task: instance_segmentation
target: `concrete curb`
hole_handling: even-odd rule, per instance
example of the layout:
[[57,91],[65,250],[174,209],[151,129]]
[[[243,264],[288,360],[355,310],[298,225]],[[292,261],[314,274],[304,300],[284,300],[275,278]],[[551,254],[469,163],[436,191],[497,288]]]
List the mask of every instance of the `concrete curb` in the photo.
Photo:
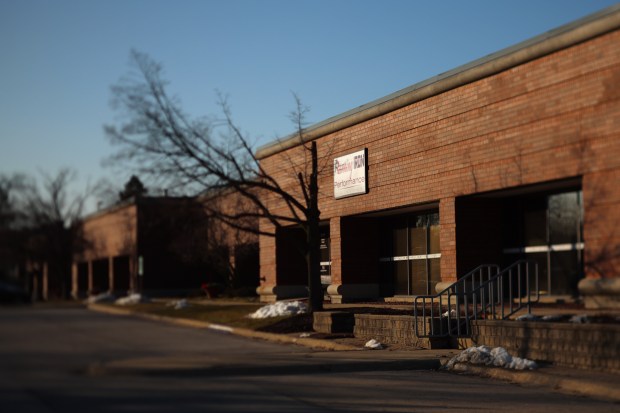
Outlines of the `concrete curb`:
[[617,381],[602,381],[598,382],[590,380],[551,374],[545,371],[545,367],[532,371],[517,371],[494,367],[485,367],[459,363],[455,365],[454,371],[459,372],[464,372],[490,378],[513,382],[514,383],[552,388],[561,392],[576,393],[585,396],[596,398],[600,398],[618,402],[620,401],[620,393],[618,390]]
[[256,331],[248,329],[232,327],[204,321],[164,316],[155,315],[132,310],[128,308],[120,308],[107,305],[97,304],[90,304],[86,306],[88,310],[115,315],[134,316],[150,320],[169,323],[170,324],[201,329],[209,329],[223,332],[245,337],[286,344],[295,344],[300,345],[314,349],[333,351],[359,351],[364,349],[357,347],[341,344],[319,339],[291,337],[286,335]]

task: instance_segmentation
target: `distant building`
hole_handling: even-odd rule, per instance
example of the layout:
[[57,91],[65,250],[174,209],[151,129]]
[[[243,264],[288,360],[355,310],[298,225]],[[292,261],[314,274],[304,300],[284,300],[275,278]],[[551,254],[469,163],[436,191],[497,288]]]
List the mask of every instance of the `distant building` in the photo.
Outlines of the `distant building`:
[[105,292],[123,294],[129,291],[142,292],[152,295],[186,294],[200,292],[201,285],[207,283],[221,288],[241,288],[240,283],[248,284],[247,289],[254,289],[258,283],[258,254],[255,236],[235,237],[236,232],[208,219],[201,201],[195,198],[151,197],[135,197],[86,217],[83,224],[86,247],[84,252],[74,257],[72,269],[72,293],[75,298]]
[[[320,157],[335,166],[320,177],[321,196],[319,202],[323,222],[322,259],[323,283],[332,302],[378,299],[393,300],[436,292],[481,263],[495,263],[503,267],[523,257],[537,261],[540,270],[539,291],[551,297],[585,297],[588,307],[620,305],[620,8],[615,6],[414,85],[307,128],[306,138],[317,142]],[[291,241],[302,236],[297,228],[279,229],[275,238],[261,237],[261,300],[266,301],[305,295],[307,278],[303,257],[292,247]],[[295,137],[261,147],[257,153],[263,168],[281,182],[291,182],[286,165],[293,161],[303,162],[303,150]],[[268,200],[270,207],[282,211],[286,209],[276,200]],[[267,232],[275,229],[266,220],[260,227]]]

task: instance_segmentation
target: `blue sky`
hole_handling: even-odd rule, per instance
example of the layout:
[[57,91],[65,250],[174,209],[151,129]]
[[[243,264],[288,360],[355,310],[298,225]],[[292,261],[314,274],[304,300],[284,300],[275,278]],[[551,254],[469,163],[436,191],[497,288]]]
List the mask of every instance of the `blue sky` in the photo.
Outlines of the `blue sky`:
[[294,130],[287,117],[294,103],[290,92],[295,92],[311,110],[307,118],[312,124],[343,112],[616,3],[604,0],[562,1],[554,0],[486,1],[312,0],[216,0],[99,0],[0,0],[0,173],[48,171],[52,173],[66,165],[78,170],[82,184],[105,176],[122,186],[130,173],[102,168],[101,161],[113,151],[103,135],[103,124],[113,124],[117,115],[109,108],[109,87],[129,71],[129,53],[132,48],[146,53],[164,65],[171,91],[179,96],[187,113],[196,116],[218,113],[215,89],[228,95],[237,124],[261,145]]

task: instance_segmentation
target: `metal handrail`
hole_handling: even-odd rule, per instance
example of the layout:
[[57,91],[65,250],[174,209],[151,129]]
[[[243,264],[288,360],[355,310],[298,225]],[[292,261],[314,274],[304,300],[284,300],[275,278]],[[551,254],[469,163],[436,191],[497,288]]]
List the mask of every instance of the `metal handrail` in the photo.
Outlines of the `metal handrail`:
[[[415,332],[418,337],[471,337],[471,321],[484,318],[505,319],[526,307],[531,314],[531,304],[538,302],[540,297],[538,281],[538,263],[528,260],[519,260],[500,272],[498,266],[486,264],[478,267],[438,294],[433,296],[417,296],[414,303]],[[426,321],[426,300],[430,301],[431,318],[430,329]],[[418,301],[422,301],[422,331],[420,332]],[[442,317],[435,319],[434,307],[437,302]],[[531,288],[531,276],[533,276],[534,288]],[[484,270],[488,271],[486,279],[483,275]],[[447,304],[442,304],[445,298]],[[442,311],[447,308],[446,314]],[[496,270],[495,274],[491,273]]]
[[[476,283],[481,284],[487,281],[499,273],[500,267],[494,264],[483,264],[469,272],[447,288],[434,295],[421,295],[414,298],[414,312],[415,334],[419,337],[446,337],[450,335],[450,331],[449,324],[444,323],[441,319],[445,311],[450,314],[452,310],[449,299],[450,295],[450,291],[462,291],[473,290]],[[418,320],[419,303],[421,303],[421,315],[423,323],[421,332]],[[427,314],[427,304],[430,304],[428,313],[432,321],[429,327],[426,322]],[[437,326],[434,321],[437,316],[441,317]]]

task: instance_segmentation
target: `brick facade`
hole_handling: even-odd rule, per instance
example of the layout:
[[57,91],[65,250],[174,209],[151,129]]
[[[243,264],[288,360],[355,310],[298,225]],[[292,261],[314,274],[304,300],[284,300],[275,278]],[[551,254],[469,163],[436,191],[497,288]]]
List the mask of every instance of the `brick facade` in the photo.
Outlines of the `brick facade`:
[[[359,298],[363,298],[376,278],[366,273],[377,270],[364,264],[365,249],[370,249],[368,232],[363,237],[354,234],[365,225],[350,225],[370,213],[427,204],[438,205],[440,219],[441,275],[443,282],[453,281],[474,263],[463,254],[457,254],[461,234],[472,230],[472,223],[458,222],[458,216],[467,217],[465,210],[457,210],[463,197],[495,191],[510,190],[570,179],[580,182],[584,206],[583,231],[586,277],[591,278],[611,278],[619,276],[620,234],[616,229],[620,221],[620,99],[620,30],[611,30],[472,82],[466,83],[373,118],[316,137],[320,160],[330,165],[334,158],[365,148],[368,152],[368,194],[337,200],[333,197],[333,173],[328,166],[319,179],[321,220],[330,220],[332,268],[332,292],[335,296],[346,285],[366,285]],[[304,165],[304,150],[299,145],[282,151],[269,153],[261,159],[262,166],[292,192],[299,192],[292,164]],[[277,270],[277,242],[261,237],[261,275],[264,287],[284,282],[286,275]],[[271,208],[285,213],[285,206],[273,199],[268,201]],[[484,218],[471,213],[471,220]],[[491,59],[480,64],[493,65]]]
[[128,290],[144,292],[150,295],[199,292],[203,283],[218,284],[218,288],[230,287],[240,293],[253,292],[258,284],[258,258],[257,243],[258,237],[254,234],[234,229],[218,221],[209,219],[205,211],[205,202],[217,202],[222,209],[233,208],[242,200],[235,194],[220,194],[220,196],[206,199],[162,197],[143,197],[131,199],[89,216],[84,220],[83,229],[86,245],[84,252],[74,258],[72,269],[72,293],[74,297],[109,291],[124,295]]

